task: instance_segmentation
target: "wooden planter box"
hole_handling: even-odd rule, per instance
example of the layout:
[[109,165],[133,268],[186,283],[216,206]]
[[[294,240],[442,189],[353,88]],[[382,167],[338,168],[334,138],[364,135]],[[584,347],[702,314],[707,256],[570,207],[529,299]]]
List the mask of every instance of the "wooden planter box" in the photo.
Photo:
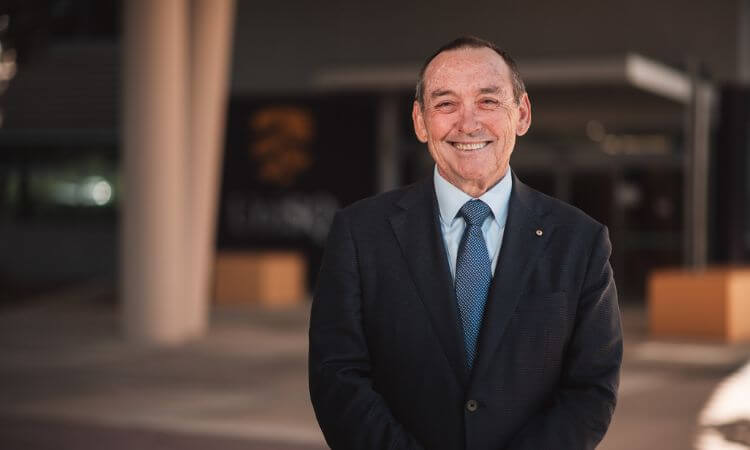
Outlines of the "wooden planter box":
[[291,251],[265,251],[263,252],[219,252],[216,257],[214,300],[220,304],[246,304],[255,303],[270,307],[283,307],[301,303],[306,297],[306,279],[307,263],[302,253]]
[[703,338],[733,342],[750,339],[750,268],[713,267],[700,271],[681,269],[655,271],[651,275],[648,288],[648,308],[650,333],[655,337]]

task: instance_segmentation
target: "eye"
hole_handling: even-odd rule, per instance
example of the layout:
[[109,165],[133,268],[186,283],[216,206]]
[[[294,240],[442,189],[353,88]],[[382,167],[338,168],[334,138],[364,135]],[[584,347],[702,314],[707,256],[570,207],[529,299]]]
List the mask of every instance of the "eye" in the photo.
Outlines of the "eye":
[[448,100],[443,100],[445,101],[441,101],[434,105],[434,110],[441,113],[451,113],[456,110],[456,106],[455,102]]
[[487,106],[495,106],[499,104],[499,101],[495,99],[489,98],[485,98],[480,101],[481,104]]

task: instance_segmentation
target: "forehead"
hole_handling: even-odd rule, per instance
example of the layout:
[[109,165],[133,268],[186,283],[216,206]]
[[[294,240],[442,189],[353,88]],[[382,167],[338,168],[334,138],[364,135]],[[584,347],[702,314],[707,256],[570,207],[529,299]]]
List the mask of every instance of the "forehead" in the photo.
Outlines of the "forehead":
[[429,64],[425,72],[424,79],[425,91],[429,96],[430,92],[437,90],[448,90],[457,91],[479,89],[488,85],[500,86],[504,90],[512,88],[510,80],[510,72],[507,65],[500,55],[490,48],[464,48],[446,51],[435,57]]

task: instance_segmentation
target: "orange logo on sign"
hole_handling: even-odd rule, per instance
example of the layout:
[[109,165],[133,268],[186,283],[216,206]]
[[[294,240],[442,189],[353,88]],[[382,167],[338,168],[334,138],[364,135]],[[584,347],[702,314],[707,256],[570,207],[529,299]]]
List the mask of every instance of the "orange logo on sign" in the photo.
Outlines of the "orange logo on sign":
[[301,108],[284,106],[276,106],[262,109],[254,113],[248,121],[254,137],[250,145],[250,155],[258,164],[258,177],[262,181],[284,187],[291,185],[299,175],[312,165],[312,157],[309,146],[315,134],[313,117],[309,111]]

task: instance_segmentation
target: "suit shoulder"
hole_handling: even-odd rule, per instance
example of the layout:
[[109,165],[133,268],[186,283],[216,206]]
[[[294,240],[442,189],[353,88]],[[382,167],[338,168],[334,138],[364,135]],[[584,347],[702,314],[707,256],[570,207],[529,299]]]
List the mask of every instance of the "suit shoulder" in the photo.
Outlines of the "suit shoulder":
[[372,221],[385,218],[389,216],[398,209],[397,204],[407,193],[420,188],[420,184],[417,183],[378,194],[359,200],[341,209],[338,213],[343,216],[350,222],[358,223],[362,222],[367,223],[372,223]]

